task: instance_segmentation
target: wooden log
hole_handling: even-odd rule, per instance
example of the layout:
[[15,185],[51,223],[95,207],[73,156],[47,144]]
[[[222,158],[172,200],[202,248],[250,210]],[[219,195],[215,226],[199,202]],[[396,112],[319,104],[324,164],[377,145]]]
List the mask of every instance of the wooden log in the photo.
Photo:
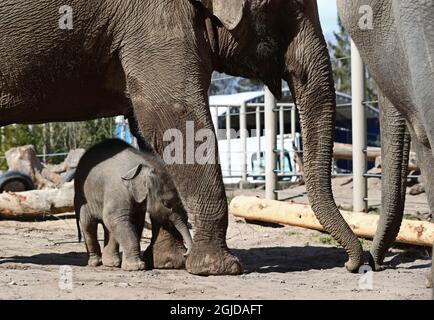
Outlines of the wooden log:
[[0,218],[7,219],[20,219],[24,218],[28,219],[37,218],[41,218],[47,215],[57,214],[74,211],[73,201],[74,195],[74,191],[73,182],[64,184],[60,189],[53,189],[37,190],[15,193],[4,193],[0,194]]
[[[415,154],[411,153],[410,155],[409,164],[408,168],[409,172],[418,171],[420,171],[420,169],[417,163],[416,156]],[[380,156],[375,159],[375,167],[378,168],[382,168],[382,161],[381,156]]]
[[[335,143],[334,146],[333,156],[335,159],[344,160],[352,160],[353,150],[352,145],[348,144],[339,143]],[[368,147],[367,150],[367,157],[368,161],[374,161],[377,157],[381,156],[381,148],[373,147]]]
[[[282,224],[322,231],[325,231],[316,218],[310,206],[285,202],[266,200],[254,197],[238,196],[231,201],[230,207],[230,211],[233,215],[250,220]],[[434,223],[423,221],[415,221],[403,219],[400,231],[396,241],[402,243],[431,247],[434,241]],[[344,218],[356,235],[363,238],[372,239],[376,231],[379,218],[379,215],[362,213],[357,213],[345,211],[341,211]]]
[[[339,143],[335,143],[334,145],[333,158],[341,160],[352,160],[352,145],[348,144]],[[367,147],[367,160],[375,162],[377,168],[381,168],[381,148],[377,147]],[[410,152],[409,166],[409,170],[412,171],[418,170],[416,153]]]

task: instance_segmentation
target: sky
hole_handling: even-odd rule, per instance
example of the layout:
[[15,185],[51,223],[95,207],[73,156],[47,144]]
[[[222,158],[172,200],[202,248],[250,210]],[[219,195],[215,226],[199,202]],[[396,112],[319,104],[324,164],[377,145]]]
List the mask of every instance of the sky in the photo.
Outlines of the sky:
[[326,39],[326,40],[330,41],[334,40],[333,31],[337,31],[339,30],[337,21],[338,17],[337,13],[336,0],[317,0],[319,8],[319,12],[322,26]]

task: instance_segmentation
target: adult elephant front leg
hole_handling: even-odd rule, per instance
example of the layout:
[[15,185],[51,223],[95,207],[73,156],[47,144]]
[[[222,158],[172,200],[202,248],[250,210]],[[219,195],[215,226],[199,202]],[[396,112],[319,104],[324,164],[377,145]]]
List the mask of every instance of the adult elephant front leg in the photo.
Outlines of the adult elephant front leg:
[[399,232],[403,216],[406,193],[406,184],[408,169],[410,142],[410,137],[406,129],[406,122],[401,114],[384,95],[380,91],[379,95],[382,151],[382,205],[380,219],[370,252],[369,262],[372,268],[377,271],[382,270],[382,266],[385,255],[395,240]]
[[[166,166],[173,180],[184,205],[190,216],[194,217],[195,233],[192,251],[186,262],[186,268],[190,273],[202,275],[221,274],[240,274],[243,270],[237,258],[230,254],[226,244],[226,233],[228,222],[228,206],[220,167],[218,160],[217,144],[212,121],[207,100],[207,88],[209,84],[209,77],[200,78],[201,71],[195,66],[186,67],[177,64],[161,66],[157,75],[146,72],[139,75],[131,75],[128,80],[128,88],[132,101],[137,122],[143,137],[166,162]],[[209,153],[204,153],[207,160],[204,164],[203,158],[194,156],[200,150],[201,142],[194,141],[202,135],[208,137]],[[158,237],[175,238],[168,230],[160,231]],[[154,253],[159,254],[159,243],[163,243],[157,238],[152,249]],[[183,251],[173,252],[176,256],[185,254],[185,248]],[[174,77],[173,74],[178,74],[179,78]],[[187,73],[193,75],[189,79]]]

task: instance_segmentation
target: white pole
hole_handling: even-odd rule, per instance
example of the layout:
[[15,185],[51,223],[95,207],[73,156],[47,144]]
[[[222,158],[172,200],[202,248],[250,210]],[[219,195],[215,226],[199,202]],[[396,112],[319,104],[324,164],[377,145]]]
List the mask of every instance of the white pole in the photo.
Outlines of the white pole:
[[247,182],[247,107],[245,101],[240,107],[240,128],[241,150],[241,177],[242,175],[241,182],[241,189],[244,182]]
[[121,139],[125,141],[126,139],[126,121],[124,116],[122,116],[121,121]]
[[351,43],[351,59],[352,105],[352,115],[353,159],[353,210],[357,212],[363,212],[367,211],[367,185],[365,175],[367,168],[366,150],[367,148],[367,127],[365,109],[363,105],[364,97],[364,66],[358,50],[353,41]]
[[261,108],[262,107],[258,106],[256,108],[256,128],[257,148],[257,165],[258,165],[257,169],[257,173],[260,174],[261,172],[260,168],[261,152]]
[[211,111],[212,119],[216,133],[217,136],[218,128],[218,107],[211,107],[212,113]]
[[285,172],[285,166],[284,162],[285,158],[284,154],[285,150],[284,143],[284,106],[281,106],[279,109],[279,121],[280,141],[280,173],[282,176]]
[[231,116],[230,114],[231,110],[231,106],[227,107],[226,118],[226,132],[227,146],[227,150],[228,176],[230,177],[232,176],[231,161]]
[[277,196],[276,189],[277,185],[276,164],[276,156],[275,152],[276,146],[276,137],[277,133],[276,126],[276,116],[275,112],[276,104],[276,100],[274,96],[266,86],[265,91],[265,125],[266,147],[266,152],[265,150],[266,158],[266,198],[270,200],[277,200]]
[[[295,146],[296,138],[296,106],[293,104],[291,108],[291,135],[293,143]],[[293,172],[294,173],[296,173],[297,169],[296,166],[295,155],[294,153],[293,159],[294,159],[292,164]],[[295,153],[291,145],[291,149],[290,150]]]

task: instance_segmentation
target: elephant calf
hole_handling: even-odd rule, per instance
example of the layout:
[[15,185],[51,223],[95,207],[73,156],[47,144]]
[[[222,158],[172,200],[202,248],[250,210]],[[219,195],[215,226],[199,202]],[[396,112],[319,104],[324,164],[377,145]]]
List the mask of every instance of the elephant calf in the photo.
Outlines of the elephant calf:
[[[119,244],[123,249],[122,269],[131,271],[145,269],[145,264],[140,257],[140,240],[144,225],[145,212],[149,212],[153,227],[153,242],[159,226],[171,222],[181,235],[187,246],[186,256],[190,253],[192,242],[187,223],[188,217],[182,205],[175,187],[162,162],[150,153],[140,152],[121,140],[111,139],[98,144],[89,149],[83,156],[78,165],[75,177],[75,194],[74,203],[78,228],[82,230],[89,257],[88,265],[93,266],[103,265],[113,267],[121,267],[121,261],[119,251]],[[100,222],[104,227],[104,248],[102,254],[97,238],[97,227]]]

